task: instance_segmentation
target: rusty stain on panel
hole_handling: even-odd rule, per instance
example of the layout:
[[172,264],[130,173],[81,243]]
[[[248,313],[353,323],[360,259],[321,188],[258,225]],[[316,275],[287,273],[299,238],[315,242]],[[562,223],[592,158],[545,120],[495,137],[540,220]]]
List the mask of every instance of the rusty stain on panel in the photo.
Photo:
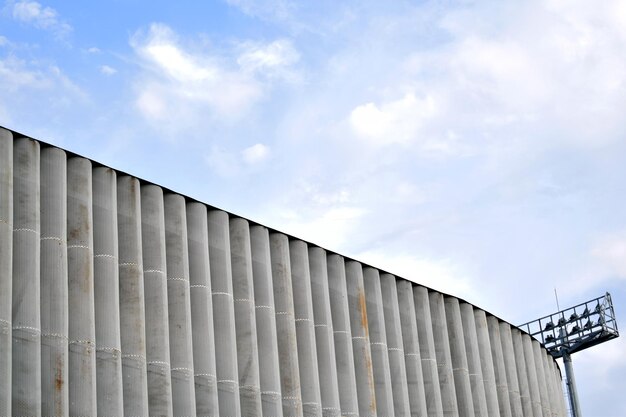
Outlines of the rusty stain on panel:
[[358,288],[358,304],[359,310],[361,317],[361,325],[364,331],[364,334],[367,338],[369,334],[368,323],[366,305],[366,300],[364,290],[363,288]]

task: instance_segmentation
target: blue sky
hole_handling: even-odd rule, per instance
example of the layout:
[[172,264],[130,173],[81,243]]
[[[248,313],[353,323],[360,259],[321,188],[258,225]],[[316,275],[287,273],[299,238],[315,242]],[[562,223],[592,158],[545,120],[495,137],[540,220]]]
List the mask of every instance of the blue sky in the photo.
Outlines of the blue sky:
[[[84,155],[108,165],[432,287],[462,297],[516,324],[555,311],[554,288],[558,290],[561,307],[575,304],[611,291],[622,323],[626,323],[626,122],[626,3],[618,1],[453,1],[421,2],[245,0],[176,3],[159,1],[39,2],[5,1],[0,10],[0,124]],[[626,416],[626,342],[621,338],[573,356],[583,409],[588,416]]]

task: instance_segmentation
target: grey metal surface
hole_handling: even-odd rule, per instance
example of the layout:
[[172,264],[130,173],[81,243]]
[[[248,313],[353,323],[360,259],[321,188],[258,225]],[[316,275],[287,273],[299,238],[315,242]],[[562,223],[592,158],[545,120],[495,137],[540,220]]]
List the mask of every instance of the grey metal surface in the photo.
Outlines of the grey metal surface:
[[[94,265],[94,289],[96,332],[96,359],[98,407],[98,415],[123,415],[124,405],[120,313],[125,310],[120,309],[120,295],[127,295],[126,290],[120,293],[118,265],[118,241],[123,244],[123,250],[130,249],[118,237],[117,179],[115,171],[102,167],[93,169]],[[135,337],[145,333],[137,333],[131,330],[128,336]],[[124,375],[131,376],[128,370]],[[129,317],[123,317],[123,323]],[[143,318],[143,308],[140,314]]]
[[551,410],[550,397],[548,394],[548,389],[546,379],[546,374],[549,370],[544,369],[544,365],[543,356],[547,354],[546,350],[542,349],[538,341],[532,339],[532,346],[537,376],[541,404],[543,416],[547,417],[552,415]]
[[146,349],[148,394],[149,410],[150,415],[173,416],[170,365],[169,323],[167,288],[167,274],[163,193],[161,188],[153,185],[143,185],[141,189],[142,235],[145,310],[146,324]]
[[208,226],[211,284],[213,300],[213,320],[215,335],[215,352],[219,408],[221,414],[236,417],[241,416],[236,344],[235,315],[234,311],[233,288],[230,254],[229,223],[229,217],[227,213],[217,210],[211,210],[208,214]]
[[192,322],[193,354],[196,408],[197,415],[215,417],[219,416],[215,355],[215,343],[213,327],[213,309],[210,277],[207,211],[205,206],[199,203],[188,203],[187,208],[187,219],[189,262],[191,317]]
[[365,267],[363,271],[365,295],[366,295],[367,315],[375,388],[375,393],[378,417],[383,417],[395,415],[392,390],[387,341],[385,326],[380,278],[378,270],[370,267]]
[[309,269],[309,262],[307,245],[304,241],[294,239],[289,241],[289,250],[293,295],[298,357],[303,415],[307,417],[321,417],[322,413],[321,398],[315,336],[313,305],[311,291],[311,281]]
[[526,364],[526,370],[528,378],[531,403],[532,411],[532,415],[539,416],[543,416],[543,411],[541,405],[540,388],[538,380],[537,370],[535,363],[532,340],[528,334],[522,334],[522,342],[524,354],[524,360]]
[[419,341],[425,390],[427,408],[429,416],[443,417],[442,394],[439,382],[439,377],[433,332],[428,291],[427,287],[419,286],[414,286],[413,291],[415,311]]
[[68,250],[69,336],[69,415],[96,415],[97,409],[95,338],[94,282],[93,257],[92,187],[92,165],[90,161],[76,156],[67,161],[67,200],[68,220],[67,224]]
[[571,393],[569,397],[570,403],[570,408],[572,411],[572,417],[581,417],[582,415],[578,399],[575,380],[571,358],[569,354],[563,355],[564,364],[567,380],[568,391]]
[[24,139],[17,139],[14,143],[14,158],[15,164],[13,174],[13,253],[12,318],[12,415],[40,415],[41,391],[40,294],[40,149],[38,143]]
[[313,305],[316,344],[322,406],[322,413],[324,417],[337,417],[341,415],[334,337],[330,300],[327,258],[326,253],[323,249],[316,247],[308,248],[311,279],[311,293]]
[[412,285],[410,282],[403,280],[397,280],[397,289],[398,305],[402,330],[402,338],[405,360],[407,380],[407,385],[411,414],[412,417],[424,417],[428,415],[425,387],[423,373],[422,362],[416,317],[416,311],[414,303]]
[[335,350],[338,386],[341,412],[341,416],[358,416],[358,404],[355,367],[348,299],[345,265],[343,257],[335,254],[328,254],[327,260],[329,295],[331,310]]
[[560,372],[552,357],[526,333],[464,301],[427,288],[203,204],[55,148],[0,130],[0,415],[41,416],[263,416],[267,417],[410,416],[565,416]]
[[404,347],[403,345],[398,296],[396,282],[396,278],[390,274],[381,274],[380,277],[386,334],[387,338],[387,348],[389,359],[390,373],[393,395],[394,412],[396,416],[411,416],[411,410],[408,388]]
[[238,378],[241,402],[241,414],[245,417],[254,417],[261,414],[261,404],[258,356],[257,334],[251,249],[249,224],[246,220],[239,218],[231,218],[230,223],[230,242],[234,301],[235,311],[235,322],[237,345]]
[[194,371],[193,366],[193,348],[192,335],[188,248],[185,202],[183,196],[172,194],[166,194],[164,198],[167,271],[167,286],[170,338],[170,357],[173,407],[174,415],[187,416],[192,417],[196,415]]
[[444,302],[444,295],[438,292],[429,290],[428,294],[434,343],[442,402],[443,416],[458,416],[461,411],[458,406],[458,399],[456,393],[449,339]]
[[474,314],[474,308],[469,304],[464,302],[460,304],[460,309],[463,331],[464,343],[468,365],[468,370],[472,396],[472,402],[475,416],[480,416],[489,415],[483,374],[481,366],[481,362],[475,317]]
[[279,363],[275,307],[273,287],[269,235],[267,228],[253,224],[250,231],[255,303],[259,357],[259,366],[262,412],[264,416],[270,416],[283,417],[280,368]]
[[127,176],[122,176],[117,179],[117,221],[119,237],[119,302],[121,326],[121,339],[124,398],[124,415],[143,416],[149,416],[146,358],[145,305],[141,225],[140,188],[138,179]]
[[512,416],[510,396],[508,386],[504,358],[504,354],[502,350],[499,322],[494,316],[488,316],[487,321],[489,333],[490,345],[495,377],[496,388],[500,413],[501,417],[508,417]]
[[[13,255],[12,251],[13,235],[13,148],[13,135],[7,130],[0,128],[0,415],[11,416],[12,390],[12,307]],[[64,231],[64,222],[59,226]],[[63,375],[67,376],[67,370]]]
[[66,175],[67,169],[65,152],[55,148],[44,148],[41,152],[41,296],[41,376],[42,390],[41,415],[53,415],[66,416],[69,411],[67,382],[68,378],[68,287],[67,264],[67,237],[66,233],[67,215],[67,184]]
[[484,311],[474,308],[474,320],[475,320],[481,369],[483,378],[488,415],[499,415],[499,403],[496,383],[495,370],[493,364],[493,359],[490,346],[491,344],[489,332],[489,328],[486,315]]
[[532,415],[533,411],[529,382],[526,365],[524,354],[524,350],[521,331],[515,327],[511,329],[513,347],[515,358],[515,363],[519,384],[520,399],[523,411],[523,415]]
[[500,338],[502,347],[504,362],[504,366],[506,374],[507,386],[509,393],[509,397],[511,408],[511,412],[513,416],[519,416],[523,415],[519,386],[518,377],[515,358],[515,354],[512,342],[511,327],[508,323],[500,322]]
[[458,299],[451,297],[444,297],[444,301],[446,320],[453,372],[459,415],[470,416],[474,416],[474,410],[467,355],[465,345],[460,307]]
[[358,399],[359,416],[370,416],[375,417],[377,413],[377,405],[370,343],[366,296],[364,286],[362,264],[349,260],[346,264],[346,277],[352,339],[354,361]]
[[280,371],[283,414],[288,417],[297,417],[302,416],[302,399],[300,385],[300,374],[298,362],[298,350],[296,334],[296,330],[289,250],[289,242],[287,236],[273,232],[270,236],[270,245],[271,263],[278,344],[279,366]]

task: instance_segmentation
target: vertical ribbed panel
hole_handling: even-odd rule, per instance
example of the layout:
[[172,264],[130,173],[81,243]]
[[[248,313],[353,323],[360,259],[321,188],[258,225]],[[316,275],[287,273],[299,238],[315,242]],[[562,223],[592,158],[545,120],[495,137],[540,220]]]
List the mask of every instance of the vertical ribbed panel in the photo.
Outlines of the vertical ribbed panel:
[[145,325],[145,303],[142,248],[140,186],[137,179],[128,176],[118,177],[117,186],[119,253],[119,276],[121,335],[124,400],[124,414],[128,416],[149,416],[147,379]]
[[215,339],[216,368],[219,405],[219,411],[222,416],[240,417],[241,413],[238,377],[236,330],[235,325],[233,291],[229,235],[229,217],[227,213],[219,210],[211,210],[208,214],[208,229],[211,282]]
[[550,408],[551,416],[555,417],[558,416],[558,410],[556,404],[557,404],[556,397],[554,389],[555,389],[549,362],[551,359],[547,353],[542,350],[542,357],[543,363],[544,373],[546,380],[547,391],[548,397],[548,402],[551,406]]
[[382,297],[382,304],[384,312],[384,322],[386,331],[388,355],[392,388],[393,396],[394,412],[396,416],[410,416],[411,414],[407,381],[404,346],[403,344],[396,279],[393,275],[387,274],[381,274],[380,277]]
[[[460,310],[463,329],[464,344],[465,346],[472,397],[475,416],[484,416],[489,415],[482,372],[476,325],[473,306],[463,301],[460,305]],[[497,410],[497,404],[494,410]]]
[[341,415],[334,339],[330,301],[327,259],[326,252],[318,247],[310,247],[308,251],[311,279],[311,285],[315,330],[315,336],[319,374],[321,399],[322,403],[322,413],[324,417],[337,417]]
[[287,236],[277,233],[270,233],[270,245],[271,263],[278,343],[279,365],[281,377],[281,385],[283,412],[285,417],[298,417],[303,415],[300,385],[300,377],[298,361],[298,352],[295,319],[289,250],[289,244]]
[[440,388],[435,347],[430,309],[430,306],[427,288],[418,285],[413,287],[413,294],[421,358],[428,415],[440,417],[443,416],[442,397]]
[[448,340],[448,332],[445,313],[444,296],[440,293],[433,291],[429,291],[428,294],[433,332],[434,343],[442,402],[442,407],[444,416],[458,416],[459,414],[457,399],[456,395],[450,348]]
[[557,397],[556,402],[556,406],[559,411],[559,416],[567,416],[567,408],[565,402],[565,398],[562,386],[563,386],[562,376],[560,371],[557,367],[556,361],[551,361],[551,368],[554,375],[553,376],[555,380],[555,389]]
[[521,416],[523,412],[520,395],[518,377],[515,362],[515,354],[513,348],[512,341],[511,328],[509,324],[504,322],[500,322],[500,335],[501,341],[507,382],[507,386],[509,391],[509,398],[511,406],[511,411],[513,416]]
[[38,142],[27,139],[18,139],[14,143],[13,200],[14,206],[13,243],[12,328],[12,414],[18,416],[32,416],[41,415],[40,403],[41,399],[40,290],[40,152]]
[[[66,173],[67,167],[65,151],[55,148],[42,148],[41,153],[41,272],[40,280],[41,286],[41,381],[42,387],[41,412],[43,416],[67,416],[69,411],[68,398],[68,288],[67,265],[67,238],[66,234],[67,214],[67,192]],[[0,243],[0,252],[4,249]]]
[[161,188],[153,185],[145,185],[141,187],[142,249],[144,281],[144,294],[145,310],[147,377],[149,412],[150,416],[173,416],[170,365],[169,324],[166,257],[163,193]]
[[147,183],[79,157],[67,158],[64,151],[26,138],[14,139],[11,132],[0,129],[0,415],[89,416],[263,416],[267,417],[518,416],[565,417],[560,372],[554,359],[528,334],[461,300],[415,284],[299,240],[205,205]]
[[474,309],[474,314],[480,359],[481,363],[481,368],[487,404],[488,415],[499,415],[499,401],[497,391],[495,371],[493,363],[493,359],[490,346],[490,340],[489,329],[486,315],[484,311],[478,309]]
[[12,252],[13,232],[13,141],[12,134],[7,130],[0,128],[0,415],[11,416],[12,360],[12,294],[13,256]]
[[377,416],[376,390],[373,371],[369,332],[366,295],[365,293],[363,271],[360,263],[353,261],[348,261],[345,265],[351,329],[356,380],[359,409],[359,417]]
[[70,158],[67,164],[67,204],[68,220],[67,227],[68,249],[69,345],[69,416],[96,416],[97,410],[95,339],[94,280],[93,271],[93,233],[92,210],[92,166],[89,160],[81,158]]
[[210,277],[208,235],[207,210],[203,204],[197,203],[188,203],[186,208],[187,212],[187,221],[190,281],[190,291],[193,349],[194,377],[195,382],[196,412],[198,417],[219,417],[216,371],[215,354],[215,343],[213,327],[213,308]]
[[543,366],[543,360],[542,356],[543,352],[538,341],[534,339],[532,341],[532,346],[536,369],[539,389],[540,398],[543,416],[547,417],[551,416],[551,412],[547,390],[546,375]]
[[552,376],[552,389],[553,397],[550,399],[553,405],[552,410],[554,416],[560,416],[563,411],[560,407],[559,397],[560,395],[559,388],[561,380],[557,378],[558,372],[556,369],[555,364],[551,357],[547,357],[547,364],[548,370]]
[[529,385],[525,361],[521,332],[518,328],[511,328],[511,335],[514,352],[514,358],[518,379],[521,405],[522,405],[523,416],[532,416],[533,414],[532,404],[530,396]]
[[467,358],[464,338],[461,314],[459,302],[456,298],[455,297],[444,297],[444,303],[451,357],[459,414],[465,416],[474,416],[474,408],[469,373],[468,359]]
[[557,398],[557,390],[553,376],[552,377],[553,373],[550,365],[553,363],[552,358],[549,354],[544,354],[543,357],[544,368],[546,375],[546,380],[548,387],[548,392],[550,396],[549,401],[552,406],[550,408],[553,417],[558,417],[559,411],[557,406],[558,402]]
[[293,291],[294,311],[298,350],[298,358],[302,399],[303,416],[322,416],[321,401],[315,335],[313,310],[311,290],[311,282],[309,269],[308,248],[306,243],[300,240],[293,240],[289,241]]
[[363,271],[367,310],[367,315],[375,388],[376,406],[377,412],[379,417],[395,415],[388,354],[381,286],[379,271],[370,267],[365,267]]
[[255,225],[250,227],[254,291],[259,358],[259,366],[262,410],[263,416],[283,417],[283,413],[278,352],[278,347],[272,278],[270,247],[268,230],[264,227]]
[[261,415],[261,405],[256,321],[251,250],[250,233],[248,222],[240,218],[232,218],[229,225],[233,289],[237,346],[238,377],[241,403],[241,417],[255,417]]
[[166,244],[167,272],[168,306],[170,338],[170,355],[173,407],[174,415],[179,416],[194,417],[196,413],[195,400],[195,388],[193,364],[193,344],[192,339],[190,294],[186,214],[184,197],[167,193],[164,197]]
[[93,211],[94,233],[94,290],[96,333],[96,358],[98,409],[98,415],[107,416],[122,415],[124,411],[120,324],[120,300],[118,262],[118,233],[116,175],[115,171],[104,167],[98,167],[93,170]]
[[403,280],[397,280],[397,293],[401,325],[402,327],[402,338],[405,360],[407,380],[407,384],[410,407],[412,417],[425,417],[428,415],[423,373],[414,303],[413,298],[413,286],[409,281]]
[[488,316],[487,320],[492,358],[493,362],[500,415],[503,417],[508,417],[512,416],[511,409],[510,397],[508,389],[506,373],[502,348],[499,324],[499,320],[493,316]]
[[532,410],[532,415],[541,417],[543,413],[541,405],[541,400],[539,390],[539,386],[535,364],[534,355],[532,344],[532,338],[527,334],[522,334],[522,342],[527,375],[529,383],[530,395]]
[[358,406],[357,389],[355,377],[355,368],[351,334],[345,266],[343,257],[335,254],[328,254],[327,260],[329,295],[331,310],[334,340],[339,397],[342,416],[358,416]]

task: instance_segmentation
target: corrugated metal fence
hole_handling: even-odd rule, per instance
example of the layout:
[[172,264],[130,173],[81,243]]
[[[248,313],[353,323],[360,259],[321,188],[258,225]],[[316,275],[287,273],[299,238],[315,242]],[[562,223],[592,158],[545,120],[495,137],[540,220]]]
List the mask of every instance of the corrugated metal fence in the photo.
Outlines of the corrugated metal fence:
[[511,325],[463,301],[416,284],[176,194],[44,144],[0,129],[0,416],[284,416],[566,416],[558,367],[538,342]]

